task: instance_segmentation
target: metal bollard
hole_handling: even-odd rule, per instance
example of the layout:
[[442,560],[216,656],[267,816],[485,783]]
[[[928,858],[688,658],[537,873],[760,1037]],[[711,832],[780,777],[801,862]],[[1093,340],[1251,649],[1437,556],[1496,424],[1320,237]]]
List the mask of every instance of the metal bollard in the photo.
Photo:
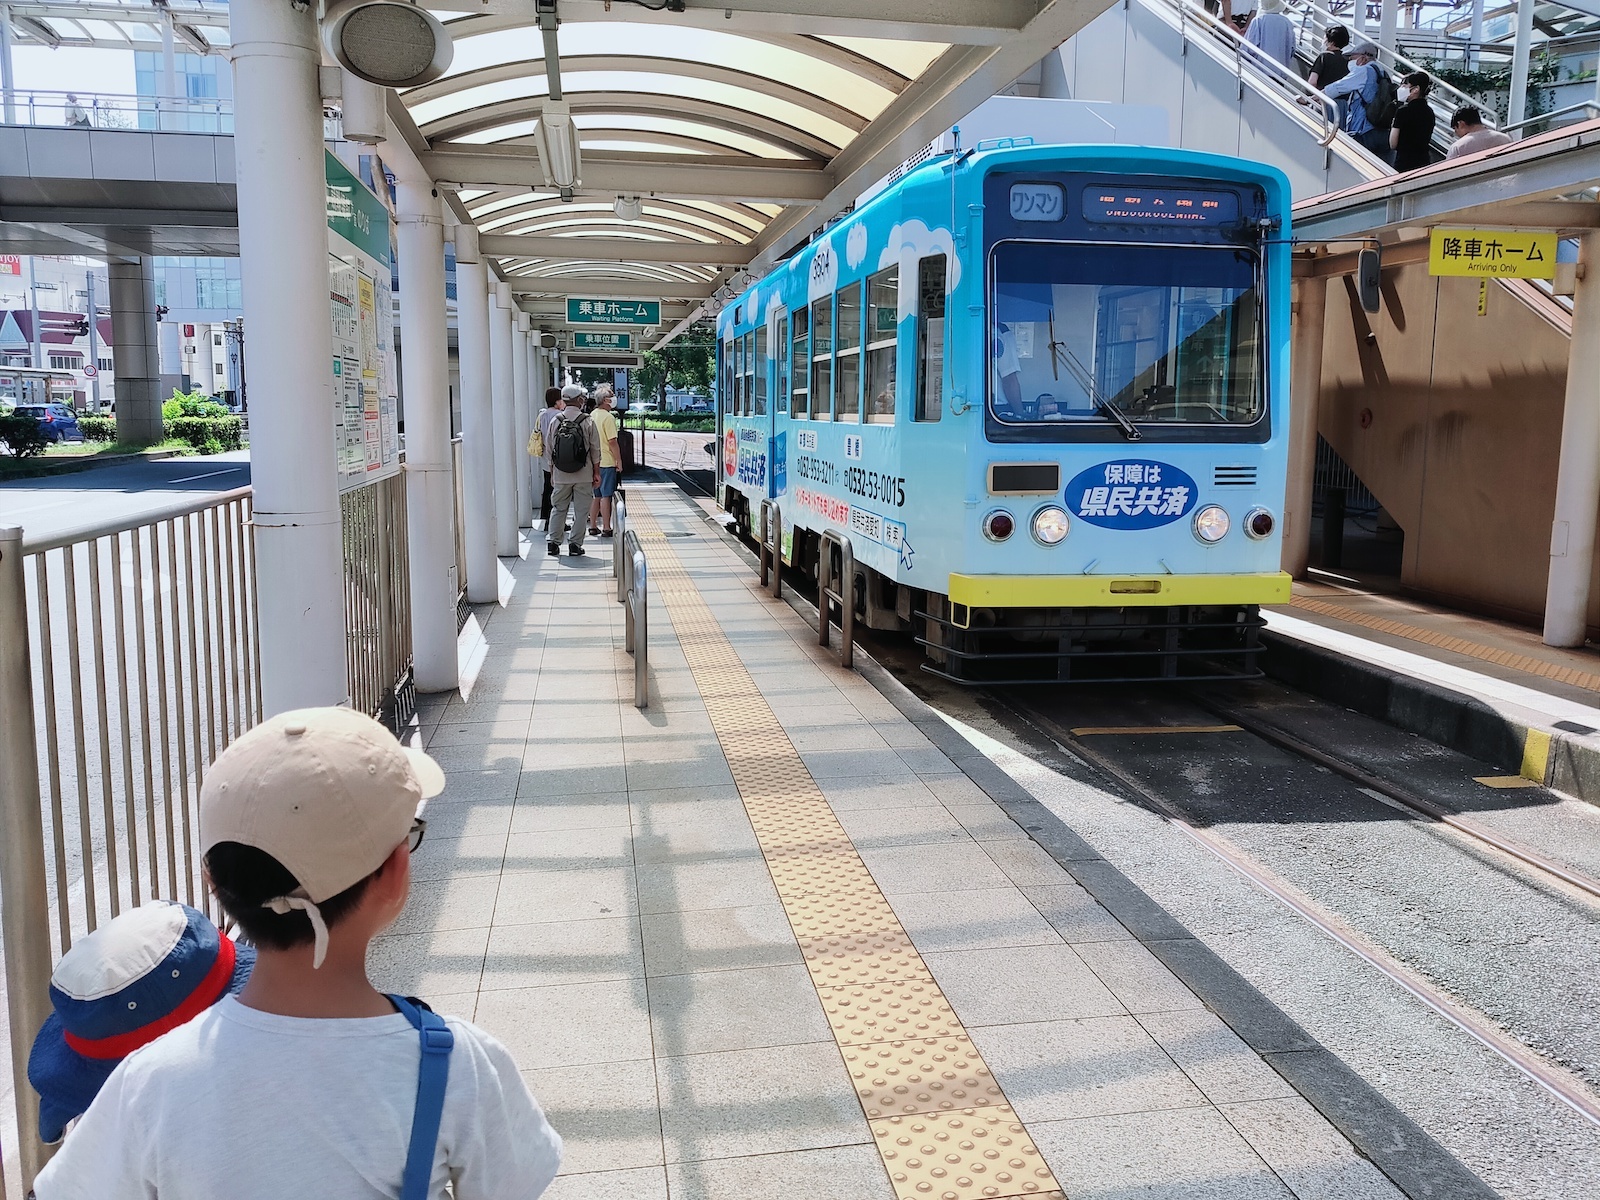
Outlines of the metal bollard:
[[0,839],[0,934],[4,939],[4,962],[23,1189],[26,1193],[51,1154],[39,1139],[38,1113],[26,1072],[31,1043],[51,1011],[48,991],[51,969],[49,902],[46,878],[43,820],[35,734],[36,728],[21,528],[0,528],[0,710],[7,714],[0,724],[0,824],[7,832]]
[[[848,670],[853,664],[854,622],[854,557],[850,539],[834,530],[823,532],[820,547],[819,582],[818,591],[819,645],[827,647],[829,643],[830,605],[836,602],[839,607],[841,636],[840,665]],[[835,589],[831,575],[831,562],[830,545],[840,549],[841,567],[840,578]]]
[[625,545],[627,534],[626,504],[623,495],[619,492],[615,498],[613,518],[613,574],[617,581],[616,598],[618,603],[625,603],[628,586],[628,567],[627,556],[622,549]]
[[[771,570],[770,588],[774,598],[781,598],[781,549],[782,525],[780,504],[770,499],[762,499],[759,511],[759,533],[758,548],[759,580],[762,588],[769,587],[769,565]],[[769,530],[773,531],[772,538],[769,544]]]

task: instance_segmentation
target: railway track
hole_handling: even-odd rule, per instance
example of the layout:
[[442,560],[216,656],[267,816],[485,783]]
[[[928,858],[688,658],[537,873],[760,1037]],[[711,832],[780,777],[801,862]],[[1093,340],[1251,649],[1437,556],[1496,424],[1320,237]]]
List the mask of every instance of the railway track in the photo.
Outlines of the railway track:
[[[1191,819],[1180,805],[1038,707],[1012,696],[989,692],[991,701],[1060,749],[1086,763],[1140,801],[1242,877],[1379,972],[1594,1125],[1600,1128],[1600,1097],[1582,1080],[1513,1038],[1486,1017],[1467,1006],[1291,882],[1281,877],[1224,835]],[[1210,728],[1217,732],[1233,727],[1347,779],[1368,795],[1414,818],[1438,824],[1517,863],[1525,871],[1571,895],[1576,893],[1592,904],[1600,900],[1600,883],[1496,834],[1416,794],[1253,717],[1208,700],[1196,702],[1202,710],[1228,723]]]

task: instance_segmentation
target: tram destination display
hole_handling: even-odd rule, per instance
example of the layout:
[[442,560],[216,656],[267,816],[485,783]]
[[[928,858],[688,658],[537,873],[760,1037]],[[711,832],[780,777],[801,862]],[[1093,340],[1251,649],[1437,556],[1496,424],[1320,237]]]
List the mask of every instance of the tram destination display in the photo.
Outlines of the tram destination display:
[[1185,188],[1135,188],[1091,185],[1083,190],[1084,218],[1095,223],[1152,225],[1159,224],[1226,225],[1237,223],[1240,215],[1238,195],[1228,191]]

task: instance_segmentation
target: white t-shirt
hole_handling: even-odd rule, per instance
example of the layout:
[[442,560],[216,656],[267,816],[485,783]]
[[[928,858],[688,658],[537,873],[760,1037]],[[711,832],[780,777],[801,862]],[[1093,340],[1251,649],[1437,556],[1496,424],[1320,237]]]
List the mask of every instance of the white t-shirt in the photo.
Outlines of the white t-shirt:
[[[403,1015],[355,1019],[302,1019],[251,1010],[229,995],[192,1021],[129,1056],[119,1065],[35,1184],[38,1200],[306,1200],[398,1200],[410,1136],[420,1061],[419,1034]],[[430,1192],[438,1200],[453,1181],[455,1200],[534,1200],[558,1172],[562,1143],[529,1092],[510,1053],[495,1039],[464,1020],[445,1018],[455,1037]]]

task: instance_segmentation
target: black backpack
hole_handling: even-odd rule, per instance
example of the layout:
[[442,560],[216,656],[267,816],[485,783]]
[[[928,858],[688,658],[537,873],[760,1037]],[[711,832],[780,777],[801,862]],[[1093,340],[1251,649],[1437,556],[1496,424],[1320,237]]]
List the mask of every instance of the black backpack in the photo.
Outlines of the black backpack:
[[564,472],[578,472],[587,467],[590,461],[584,424],[589,418],[587,413],[581,413],[574,419],[558,418],[554,425],[551,452],[552,465],[556,470]]
[[1376,61],[1371,66],[1376,76],[1376,85],[1372,101],[1363,100],[1364,108],[1369,125],[1375,130],[1384,130],[1391,127],[1399,107],[1395,85],[1389,73]]

